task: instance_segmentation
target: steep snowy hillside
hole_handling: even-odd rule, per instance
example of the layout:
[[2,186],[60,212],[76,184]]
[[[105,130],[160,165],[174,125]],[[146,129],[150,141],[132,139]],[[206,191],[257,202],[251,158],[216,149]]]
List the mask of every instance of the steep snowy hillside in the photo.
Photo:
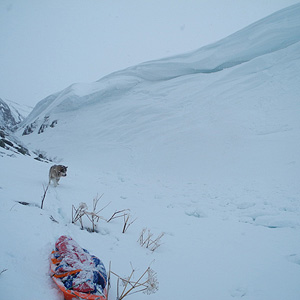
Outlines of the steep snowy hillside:
[[[132,264],[139,274],[149,265],[158,273],[159,289],[154,295],[134,294],[127,299],[203,299],[296,300],[300,294],[300,203],[299,172],[300,154],[300,4],[280,11],[216,43],[187,54],[146,63],[114,73],[90,84],[76,84],[39,102],[18,131],[18,137],[32,149],[47,154],[57,162],[68,166],[68,173],[58,187],[50,186],[45,199],[44,210],[40,210],[41,199],[48,182],[49,164],[41,163],[24,156],[13,159],[7,156],[0,159],[5,171],[0,183],[0,197],[4,200],[0,210],[0,219],[6,230],[1,234],[0,265],[5,270],[0,277],[0,292],[8,299],[63,299],[49,277],[49,255],[57,238],[63,234],[71,235],[80,245],[102,259],[107,269],[111,260],[113,272],[126,276],[130,274]],[[102,195],[100,203],[101,216],[108,219],[116,210],[130,209],[131,220],[136,220],[124,235],[121,231],[122,218],[107,223],[100,219],[96,233],[91,233],[72,223],[72,205],[77,207],[84,201],[91,208],[93,198]],[[149,229],[155,237],[164,232],[160,246],[153,252],[140,246],[138,242],[143,227]],[[109,300],[116,299],[116,281],[113,277]]]
[[0,97],[0,129],[5,130],[3,129],[7,129],[11,130],[15,129],[18,122],[14,116],[10,108],[5,101],[3,101]]
[[18,124],[22,122],[29,114],[33,109],[33,107],[26,105],[21,105],[18,103],[17,102],[5,99],[5,101],[10,108],[11,111],[15,119]]
[[5,155],[11,156],[15,156],[16,154],[31,155],[30,152],[17,137],[13,133],[17,128],[19,123],[20,123],[25,119],[18,110],[19,109],[24,113],[24,107],[19,105],[16,103],[7,100],[5,101],[0,98],[0,157],[3,157]]
[[0,128],[4,129],[4,128],[15,131],[18,125],[18,124],[22,122],[27,115],[32,111],[32,108],[27,106],[22,106],[12,101],[6,100],[4,102],[4,100],[0,98]]
[[27,125],[33,122],[42,123],[45,117],[54,112],[62,112],[77,109],[82,107],[89,103],[102,102],[106,100],[117,99],[126,92],[145,82],[154,82],[168,80],[182,76],[186,76],[196,74],[206,74],[215,73],[248,62],[261,56],[277,52],[295,44],[300,41],[300,25],[299,16],[300,6],[296,5],[280,11],[218,42],[190,53],[160,60],[144,63],[112,74],[101,79],[97,82],[89,84],[75,84],[60,92],[52,95],[41,101],[35,108],[28,118],[25,123]]
[[[97,163],[110,170],[123,168],[148,173],[152,176],[165,176],[187,181],[195,177],[201,181],[224,184],[233,180],[243,181],[245,185],[262,184],[266,186],[292,184],[297,174],[297,169],[293,163],[299,155],[294,144],[298,142],[299,122],[299,107],[300,5],[295,5],[270,16],[221,41],[189,54],[142,64],[110,75],[94,83],[88,84],[75,84],[59,93],[50,96],[40,102],[26,120],[20,133],[26,134],[22,139],[32,147],[45,150],[52,156],[57,156],[68,160],[73,156],[84,163],[83,153],[94,156],[97,162],[93,163],[94,168]],[[124,159],[111,161],[110,157],[113,152]]]

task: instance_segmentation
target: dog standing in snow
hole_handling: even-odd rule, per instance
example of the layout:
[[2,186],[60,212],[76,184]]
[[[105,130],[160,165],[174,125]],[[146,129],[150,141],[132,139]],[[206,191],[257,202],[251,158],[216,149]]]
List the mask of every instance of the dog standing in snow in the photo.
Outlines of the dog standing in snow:
[[54,184],[54,186],[57,186],[59,181],[61,177],[65,177],[67,174],[66,175],[67,169],[68,167],[61,165],[52,165],[49,171],[49,186],[52,180]]

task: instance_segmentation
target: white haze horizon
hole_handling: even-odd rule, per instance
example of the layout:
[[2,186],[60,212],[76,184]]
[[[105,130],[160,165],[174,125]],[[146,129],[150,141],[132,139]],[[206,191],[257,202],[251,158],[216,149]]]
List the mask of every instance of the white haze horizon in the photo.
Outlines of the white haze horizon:
[[231,0],[224,2],[216,0],[208,1],[191,0],[174,2],[170,0],[158,1],[154,0],[141,3],[137,0],[119,1],[85,1],[81,0],[49,1],[32,0],[28,1],[4,0],[0,4],[0,36],[1,44],[5,46],[0,49],[1,98],[19,103],[19,104],[33,107],[41,100],[49,95],[59,91],[74,83],[87,82],[93,82],[109,74],[143,62],[162,58],[193,51],[226,37],[256,21],[283,8],[300,2],[296,0],[250,1]]

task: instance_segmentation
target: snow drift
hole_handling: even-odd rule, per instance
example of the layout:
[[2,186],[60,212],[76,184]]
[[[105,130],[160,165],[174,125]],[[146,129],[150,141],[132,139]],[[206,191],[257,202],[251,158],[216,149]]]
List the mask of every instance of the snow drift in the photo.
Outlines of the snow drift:
[[88,84],[75,84],[60,92],[50,96],[38,103],[24,124],[27,124],[42,115],[44,117],[52,111],[58,112],[67,111],[85,106],[88,103],[93,103],[107,99],[118,98],[128,91],[145,81],[164,81],[176,78],[182,76],[197,74],[208,74],[217,72],[236,66],[281,50],[300,42],[300,27],[299,14],[300,8],[298,4],[280,11],[249,26],[242,30],[220,41],[193,52],[159,60],[140,64],[136,66],[114,73],[105,77],[94,83]]

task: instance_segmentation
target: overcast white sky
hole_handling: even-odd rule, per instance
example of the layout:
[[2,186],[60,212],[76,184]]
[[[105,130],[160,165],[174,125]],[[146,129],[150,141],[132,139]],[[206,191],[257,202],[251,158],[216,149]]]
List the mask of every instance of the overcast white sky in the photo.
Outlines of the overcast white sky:
[[6,99],[33,106],[45,97],[66,87],[75,82],[93,82],[112,72],[146,61],[191,51],[218,40],[280,9],[299,2],[299,0],[0,0],[0,98]]

